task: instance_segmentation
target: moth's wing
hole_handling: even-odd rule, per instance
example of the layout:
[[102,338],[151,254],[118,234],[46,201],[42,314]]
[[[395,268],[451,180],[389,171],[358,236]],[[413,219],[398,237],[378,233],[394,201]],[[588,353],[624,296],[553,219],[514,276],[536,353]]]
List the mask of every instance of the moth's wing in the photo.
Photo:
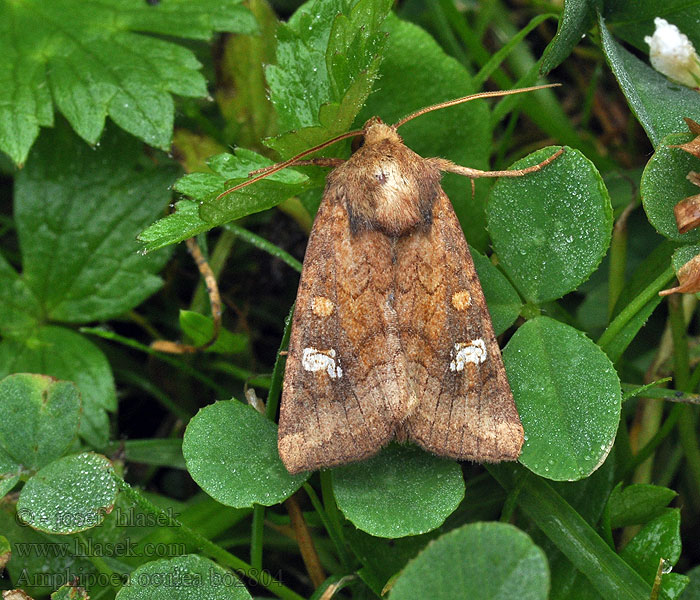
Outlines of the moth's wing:
[[324,195],[308,244],[294,314],[280,410],[278,447],[281,458],[290,473],[332,466],[366,458],[374,454],[393,437],[397,423],[396,415],[410,401],[408,379],[395,325],[396,317],[389,298],[393,288],[392,241],[377,230],[352,233],[344,200],[336,188],[330,186]]
[[517,459],[523,442],[523,430],[513,399],[481,287],[461,228],[447,196],[441,189],[433,209],[431,226],[401,238],[397,246],[397,281],[396,304],[401,339],[413,383],[418,396],[418,404],[404,427],[409,438],[431,452],[456,458],[492,462]]

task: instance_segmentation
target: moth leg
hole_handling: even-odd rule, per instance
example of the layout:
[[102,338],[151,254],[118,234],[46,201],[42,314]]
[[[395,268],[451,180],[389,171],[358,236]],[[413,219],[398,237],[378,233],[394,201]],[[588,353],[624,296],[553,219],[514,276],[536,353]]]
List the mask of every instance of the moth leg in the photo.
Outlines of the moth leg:
[[[322,157],[294,161],[286,166],[305,166],[336,167],[341,165],[347,160],[342,158]],[[270,165],[270,166],[251,171],[247,174],[250,177],[263,174],[277,167],[279,165]]]
[[551,163],[564,153],[564,148],[560,148],[557,152],[538,164],[523,169],[519,169],[492,171],[485,171],[462,166],[454,163],[446,159],[438,158],[427,159],[436,167],[442,171],[449,172],[465,176],[472,179],[486,177],[517,177],[526,175],[540,170]]

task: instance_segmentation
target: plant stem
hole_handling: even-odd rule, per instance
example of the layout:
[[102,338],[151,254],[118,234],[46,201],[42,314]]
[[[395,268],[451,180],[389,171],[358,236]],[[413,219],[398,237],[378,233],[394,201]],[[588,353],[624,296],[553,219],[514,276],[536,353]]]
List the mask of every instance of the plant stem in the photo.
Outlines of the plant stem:
[[337,551],[339,559],[346,569],[351,570],[351,561],[346,550],[341,530],[332,523],[324,507],[314,489],[310,484],[305,483],[304,488],[321,521]]
[[266,404],[266,408],[265,415],[274,422],[281,393],[284,370],[286,359],[282,353],[288,345],[291,331],[292,320],[294,309],[294,304],[286,318],[283,335],[277,355],[274,367]]
[[[217,281],[227,261],[233,246],[236,236],[231,232],[223,228],[214,248],[209,257],[209,265]],[[190,310],[203,314],[207,311],[208,302],[208,298],[204,281],[200,279],[190,306]]]
[[233,234],[239,237],[250,244],[278,258],[301,274],[302,268],[302,263],[285,251],[262,237],[234,223],[229,223],[224,226]]
[[653,281],[632,300],[617,316],[608,326],[599,339],[597,343],[605,351],[607,345],[611,343],[637,313],[664,288],[667,282],[676,275],[671,265],[666,270]]
[[[690,374],[688,344],[686,328],[687,327],[683,309],[682,297],[678,295],[673,295],[668,298],[670,313],[671,329],[673,337],[674,347],[673,359],[674,363],[674,376],[677,388],[689,392]],[[678,422],[678,429],[681,443],[689,469],[694,489],[694,497],[696,504],[700,504],[700,448],[697,441],[696,432],[696,415],[692,406],[683,406],[681,417]]]
[[265,511],[265,507],[255,503],[253,507],[251,532],[250,553],[251,567],[259,572],[262,572],[263,540],[263,531]]
[[230,397],[230,392],[225,388],[214,381],[214,380],[193,368],[188,363],[158,351],[137,341],[104,329],[95,327],[82,327],[78,330],[82,333],[91,334],[101,338],[116,342],[141,351],[145,353],[156,357],[166,363],[180,370],[184,373],[203,383],[216,392],[220,397],[225,398]]

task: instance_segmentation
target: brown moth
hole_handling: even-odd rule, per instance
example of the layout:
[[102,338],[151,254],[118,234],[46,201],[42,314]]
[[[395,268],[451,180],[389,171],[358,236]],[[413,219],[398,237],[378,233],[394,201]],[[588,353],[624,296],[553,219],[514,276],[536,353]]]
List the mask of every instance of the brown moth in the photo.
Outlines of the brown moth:
[[[339,465],[373,456],[393,438],[412,441],[432,453],[457,459],[491,462],[517,459],[523,443],[523,429],[513,399],[485,300],[461,226],[440,184],[442,171],[472,177],[520,176],[539,170],[561,154],[561,150],[541,163],[527,169],[507,171],[484,171],[463,167],[441,158],[423,158],[405,146],[397,131],[398,126],[426,112],[481,97],[518,93],[540,88],[528,88],[503,92],[487,92],[425,108],[390,126],[375,117],[367,121],[360,132],[350,132],[269,169],[227,193],[292,164],[316,164],[336,167],[330,174],[308,242],[293,320],[280,409],[278,450],[289,473]],[[298,159],[338,140],[359,135],[364,143],[349,159]]]

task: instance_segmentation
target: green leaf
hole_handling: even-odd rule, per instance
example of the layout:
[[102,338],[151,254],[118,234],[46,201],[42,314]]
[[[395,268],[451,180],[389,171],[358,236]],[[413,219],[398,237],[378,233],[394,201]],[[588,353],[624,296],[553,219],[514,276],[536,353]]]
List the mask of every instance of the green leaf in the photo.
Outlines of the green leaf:
[[79,392],[73,382],[59,381],[44,375],[34,375],[21,373],[6,377],[0,381],[0,413],[3,417],[0,421],[0,446],[19,465],[32,470],[40,469],[64,453],[77,436],[81,405]]
[[277,426],[251,407],[234,400],[217,402],[202,409],[189,423],[185,433],[183,451],[188,470],[196,482],[213,498],[225,505],[241,508],[258,504],[269,506],[282,502],[297,490],[308,477],[308,473],[289,475],[277,453]]
[[114,317],[136,306],[160,287],[162,282],[154,273],[160,270],[169,257],[166,252],[145,257],[137,252],[136,234],[161,213],[169,199],[168,187],[175,177],[173,170],[143,163],[143,155],[139,143],[120,132],[112,132],[104,138],[99,149],[93,150],[79,143],[64,126],[42,136],[27,166],[17,177],[15,192],[15,214],[23,261],[22,277],[42,306],[44,316],[52,320],[79,323]]
[[681,597],[682,600],[700,600],[700,565],[694,567],[687,572],[690,580]]
[[170,559],[148,562],[140,566],[130,574],[129,581],[116,595],[117,600],[252,600],[250,595],[243,584],[233,572],[224,569],[209,559],[198,555],[191,554]]
[[158,466],[166,466],[179,469],[187,469],[182,452],[182,440],[178,438],[157,438],[155,439],[131,440],[122,440],[110,444],[107,449],[107,453],[122,452],[126,461]]
[[22,340],[8,338],[0,341],[0,377],[19,372],[28,372],[39,373],[74,382],[80,391],[82,399],[82,413],[80,425],[80,435],[94,447],[101,448],[106,444],[109,438],[109,421],[107,412],[116,412],[116,395],[112,373],[107,359],[99,348],[88,339],[68,329],[54,326],[45,326],[39,328]]
[[[276,36],[279,20],[272,6],[265,0],[254,0],[246,3],[256,19],[260,32],[256,35],[239,35],[226,37],[222,45],[222,53],[218,62],[219,74],[215,91],[215,98],[226,123],[223,139],[235,139],[237,144],[243,147],[257,146],[261,139],[276,132],[276,117],[264,76],[264,66],[275,63]],[[190,138],[197,144],[199,152],[204,149],[198,141],[202,139],[196,134]],[[177,144],[178,130],[174,140]]]
[[174,0],[155,6],[140,1],[106,0],[91,4],[88,11],[81,0],[54,0],[48,3],[1,0],[0,5],[0,54],[6,58],[0,68],[0,146],[17,164],[23,164],[41,126],[53,126],[53,104],[66,117],[78,134],[90,144],[96,144],[103,130],[106,116],[110,116],[121,127],[151,145],[168,151],[170,144],[174,113],[172,94],[199,97],[207,96],[205,80],[199,72],[200,65],[192,51],[164,39],[143,35],[149,33],[198,39],[207,39],[216,31],[254,32],[256,25],[252,16],[239,0]]
[[401,538],[380,538],[374,537],[352,526],[347,526],[344,530],[345,538],[353,553],[363,565],[358,571],[358,575],[377,595],[381,595],[387,583],[413,559],[428,543],[439,535],[439,529],[426,534],[415,536],[408,536]]
[[97,526],[113,508],[117,493],[117,485],[110,461],[102,455],[91,453],[84,453],[62,458],[50,463],[29,479],[21,491],[17,506],[17,514],[25,523],[40,531],[63,534],[79,532]]
[[369,93],[376,77],[386,36],[380,29],[392,3],[387,0],[360,0],[354,3],[341,0],[312,0],[299,8],[287,23],[278,28],[277,64],[267,67],[266,72],[271,98],[277,112],[280,128],[285,134],[265,142],[277,151],[285,158],[312,147],[348,130]]
[[58,583],[78,577],[84,580],[96,576],[96,569],[85,556],[74,555],[75,541],[62,535],[50,535],[36,530],[22,523],[21,519],[15,511],[15,503],[3,502],[0,506],[0,530],[11,542],[12,556],[7,565],[7,576],[33,598],[45,597],[55,590]]
[[638,48],[648,53],[648,46],[644,41],[644,36],[653,34],[655,27],[653,22],[655,18],[661,17],[678,26],[681,31],[687,35],[694,44],[696,48],[700,47],[700,24],[697,18],[698,0],[665,0],[662,5],[656,0],[628,0],[624,1],[610,1],[604,2],[604,13],[606,22],[614,32],[616,36],[621,37]]
[[522,600],[547,599],[549,587],[549,571],[545,555],[526,534],[511,525],[502,523],[474,523],[463,526],[444,535],[433,542],[405,567],[394,583],[389,598],[393,600],[411,600],[421,598],[430,598],[436,600],[451,600],[457,598],[476,598],[492,600],[506,600],[516,597]]
[[196,173],[187,175],[176,182],[175,190],[196,200],[198,204],[187,201],[178,202],[177,212],[162,219],[149,227],[138,236],[139,240],[147,244],[146,250],[150,251],[188,238],[228,222],[272,207],[303,190],[309,178],[293,169],[285,169],[242,189],[219,198],[219,194],[247,179],[250,171],[270,166],[273,162],[250,150],[238,149],[235,155],[223,153],[210,158],[208,164],[214,173]]
[[595,21],[595,15],[591,9],[589,0],[565,0],[561,17],[556,35],[544,51],[539,72],[545,75],[564,61],[579,43],[584,35],[593,25]]
[[[558,298],[571,291],[588,278],[600,263],[609,246],[612,228],[612,210],[609,197],[602,179],[593,164],[578,151],[567,147],[564,154],[539,172],[519,177],[499,179],[492,189],[491,196],[487,209],[489,229],[496,254],[510,279],[527,300],[538,303]],[[538,151],[512,165],[511,170],[535,165],[554,153],[554,148],[550,147]]]
[[[557,493],[590,525],[595,527],[599,522],[614,484],[614,476],[615,459],[612,451],[605,463],[589,477],[573,482],[550,482],[551,489]],[[587,579],[540,529],[533,524],[525,531],[532,535],[534,541],[547,555],[551,573],[551,600],[567,600],[572,597],[581,598],[593,598],[600,600],[593,587]]]
[[608,503],[611,527],[616,528],[646,523],[659,515],[672,500],[677,496],[676,492],[665,487],[647,484],[633,484],[623,488],[617,488],[611,493]]
[[[621,292],[613,311],[614,319],[597,342],[614,363],[618,360],[646,322],[649,317],[663,299],[657,293],[669,283],[673,276],[673,272],[669,265],[673,252],[677,245],[669,241],[663,241],[639,264]],[[632,315],[624,314],[632,310]]]
[[675,250],[672,257],[672,263],[674,270],[676,273],[688,262],[700,254],[700,245],[685,245],[687,246],[682,246]]
[[688,130],[682,117],[689,117],[695,120],[700,120],[700,103],[698,103],[696,91],[671,81],[640,60],[616,42],[609,32],[602,17],[598,17],[603,48],[608,64],[616,77],[631,109],[644,129],[655,148],[659,146],[663,137],[669,134]]
[[659,143],[654,154],[645,167],[640,184],[640,191],[645,211],[650,222],[658,232],[671,240],[685,242],[696,242],[700,240],[700,229],[694,229],[683,234],[679,233],[673,210],[675,205],[687,197],[698,194],[698,188],[685,178],[689,172],[700,168],[698,158],[678,148],[670,148],[671,145],[682,144],[691,140],[695,136],[686,133],[668,135]]
[[669,567],[675,565],[679,558],[681,550],[680,527],[680,509],[666,509],[663,513],[647,523],[621,551],[620,556],[638,572],[650,584],[654,582],[660,559],[664,560]]
[[0,334],[7,336],[20,336],[35,326],[41,317],[41,307],[39,302],[25,282],[0,253],[0,303],[4,309],[0,313]]
[[144,244],[143,252],[150,252],[185,240],[205,232],[212,228],[212,225],[199,216],[199,203],[184,199],[176,203],[174,212],[150,225],[137,236],[138,241]]
[[11,548],[10,544],[8,540],[5,536],[0,535],[0,569],[4,570],[6,565],[10,558],[11,554]]
[[514,492],[517,486],[517,499],[519,508],[528,516],[571,562],[590,582],[603,599],[614,598],[618,600],[638,600],[650,597],[651,588],[596,532],[577,511],[573,508],[542,479],[522,471],[522,469],[511,465],[503,464],[489,466],[488,470],[508,492]]
[[70,583],[63,585],[57,590],[51,594],[51,600],[89,600],[89,596],[84,588]]
[[[390,15],[385,22],[389,37],[381,67],[378,88],[369,97],[354,125],[359,126],[372,116],[380,116],[384,122],[393,123],[414,111],[442,101],[462,97],[475,91],[470,75],[460,63],[446,54],[431,36],[421,28]],[[487,168],[492,136],[491,122],[486,102],[479,100],[429,113],[409,122],[399,130],[406,145],[423,157],[444,157],[458,164],[482,169]],[[442,187],[450,198],[470,245],[483,253],[488,246],[488,237],[485,230],[484,193],[487,184],[477,181],[476,199],[471,198],[470,184],[464,177],[447,174],[442,181]],[[407,85],[406,72],[411,72],[411,84]]]
[[[192,311],[184,310],[180,310],[179,319],[180,326],[184,334],[190,338],[195,346],[200,346],[208,342],[211,338],[214,330],[212,318]],[[206,349],[207,352],[212,352],[228,354],[240,353],[246,350],[248,342],[247,336],[243,334],[231,332],[224,328],[222,328],[219,333],[216,342]]]
[[547,317],[538,317],[527,322],[516,331],[503,352],[503,356],[509,380],[525,432],[525,443],[519,460],[524,466],[541,476],[556,480],[576,480],[587,476],[601,465],[613,445],[620,417],[621,403],[620,382],[611,362],[601,349],[582,333],[567,325]]
[[374,536],[392,538],[421,534],[439,527],[456,508],[464,496],[464,483],[460,467],[456,462],[429,454],[416,447],[391,444],[376,456],[364,461],[339,467],[332,470],[333,486],[338,506],[349,520],[358,528]]
[[18,464],[0,445],[0,498],[2,498],[14,488],[19,481],[22,469],[20,464]]
[[470,247],[471,253],[478,276],[485,295],[494,330],[497,336],[501,334],[513,324],[519,315],[522,307],[522,303],[516,291],[497,267],[487,258]]
[[664,573],[662,576],[660,590],[660,597],[665,597],[673,600],[679,598],[689,583],[689,577],[678,573]]

